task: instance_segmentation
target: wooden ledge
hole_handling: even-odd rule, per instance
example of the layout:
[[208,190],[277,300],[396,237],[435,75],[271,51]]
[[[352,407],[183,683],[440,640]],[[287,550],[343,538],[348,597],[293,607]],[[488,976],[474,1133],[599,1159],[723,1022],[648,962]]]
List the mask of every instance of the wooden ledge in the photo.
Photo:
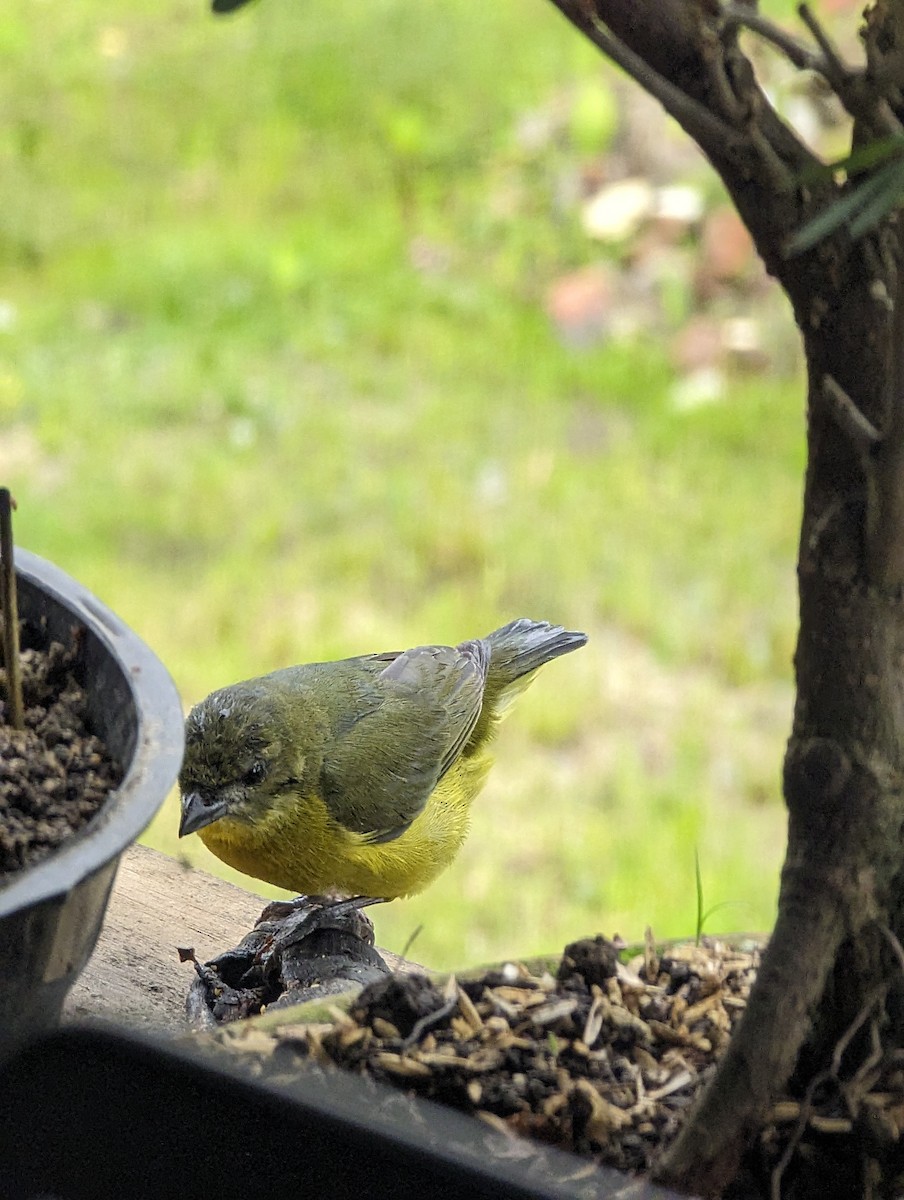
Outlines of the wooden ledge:
[[195,975],[191,964],[180,961],[176,947],[194,947],[203,961],[238,943],[253,926],[267,900],[146,847],[133,844],[122,857],[95,952],[66,1000],[63,1020],[100,1017],[136,1027],[182,1032],[185,1028],[185,996]]
[[[109,1020],[132,1027],[179,1034],[186,1031],[185,998],[195,974],[191,964],[180,962],[177,947],[193,947],[202,962],[236,945],[251,930],[268,900],[144,846],[132,845],[122,857],[95,952],[65,1001],[63,1020],[94,1019]],[[380,952],[392,970],[425,970],[387,951]]]

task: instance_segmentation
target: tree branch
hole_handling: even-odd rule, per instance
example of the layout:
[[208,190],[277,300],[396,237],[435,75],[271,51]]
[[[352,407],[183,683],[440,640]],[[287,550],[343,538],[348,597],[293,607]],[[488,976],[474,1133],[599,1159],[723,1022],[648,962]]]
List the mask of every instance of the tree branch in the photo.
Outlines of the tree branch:
[[837,186],[829,178],[802,191],[798,182],[803,172],[822,163],[777,113],[762,90],[752,66],[737,43],[736,31],[725,27],[717,0],[654,0],[551,0],[562,14],[586,37],[656,98],[697,142],[724,181],[770,270],[782,279],[786,272],[780,247],[820,203],[826,201]]
[[835,89],[844,88],[851,75],[851,71],[841,58],[829,37],[806,3],[801,3],[798,7],[798,14],[820,48],[825,77]]
[[798,70],[810,70],[823,76],[827,75],[828,65],[807,47],[768,18],[762,15],[756,10],[745,5],[728,5],[724,11],[723,16],[724,29],[731,32],[739,28],[745,28],[756,34],[782,52]]
[[896,113],[900,110],[904,80],[904,47],[901,36],[904,23],[904,14],[900,0],[879,0],[864,12],[866,22],[863,35],[869,74],[874,86],[887,100]]
[[[745,1014],[706,1092],[656,1173],[667,1184],[715,1197],[734,1176],[748,1138],[795,1068],[842,948],[857,937],[867,909],[879,911],[893,865],[880,859],[901,819],[883,808],[890,789],[866,761],[851,766],[858,746],[882,743],[881,760],[897,763],[898,743],[884,735],[901,688],[885,665],[898,659],[893,638],[888,656],[868,617],[877,592],[862,586],[860,502],[878,514],[865,539],[872,570],[894,586],[904,586],[904,375],[904,272],[891,260],[877,277],[866,253],[841,234],[791,259],[783,253],[789,237],[839,191],[827,173],[803,186],[801,172],[819,160],[774,111],[738,41],[738,29],[751,26],[713,0],[552,0],[565,17],[662,104],[696,140],[723,179],[766,264],[787,290],[804,336],[810,374],[809,455],[800,569],[801,630],[795,662],[800,690],[784,780],[790,823],[778,918]],[[800,10],[817,49],[804,48],[782,34],[770,38],[800,69],[819,69],[855,118],[855,145],[900,126],[895,110],[904,80],[904,22],[904,0],[875,0],[872,60],[882,65],[878,48],[889,33],[900,34],[902,71],[887,71],[884,92],[867,72],[846,65],[807,8]],[[837,514],[824,550],[806,557],[806,532]],[[881,695],[856,686],[864,647],[876,658],[862,678],[879,679]],[[876,300],[880,286],[892,298],[893,318],[884,306],[876,328]],[[861,704],[862,730],[852,724],[847,699],[853,694]],[[830,628],[845,652],[832,656]],[[865,411],[852,402],[839,380],[857,396]],[[852,605],[864,632],[855,637]],[[894,353],[887,349],[894,320]],[[863,354],[851,363],[851,346]],[[867,494],[875,486],[879,505]]]
[[[788,1079],[810,1026],[810,1012],[820,999],[845,927],[840,905],[828,904],[813,889],[809,874],[804,883],[809,894],[789,904],[783,897],[774,931],[765,951],[744,1019],[735,1031],[716,1074],[693,1113],[655,1171],[656,1178],[669,1185],[692,1190],[706,1196],[719,1196],[736,1173],[748,1134],[772,1103],[777,1079]],[[783,879],[783,893],[797,885],[796,876]],[[788,963],[789,946],[795,962]],[[770,1034],[780,1028],[779,1038]]]
[[643,58],[624,43],[614,37],[592,11],[590,5],[579,0],[552,0],[553,5],[609,58],[619,66],[636,82],[663,105],[689,135],[703,147],[712,144],[724,144],[736,136],[735,131],[704,106],[661,75]]
[[889,591],[904,588],[904,274],[899,264],[897,286],[895,291],[888,394],[886,404],[887,424],[876,452],[873,479],[872,511],[867,530],[867,576],[876,586]]
[[882,435],[831,375],[826,375],[823,380],[823,389],[832,406],[834,415],[840,427],[851,439],[857,447],[861,454],[868,454],[882,439]]
[[806,3],[798,7],[799,16],[816,42],[820,53],[815,53],[768,18],[743,5],[729,5],[724,12],[724,25],[727,31],[745,28],[755,33],[784,54],[798,70],[809,70],[821,76],[828,84],[849,114],[862,122],[875,133],[898,134],[903,128],[888,103],[877,90],[872,79],[868,79],[863,69],[845,63],[820,23]]

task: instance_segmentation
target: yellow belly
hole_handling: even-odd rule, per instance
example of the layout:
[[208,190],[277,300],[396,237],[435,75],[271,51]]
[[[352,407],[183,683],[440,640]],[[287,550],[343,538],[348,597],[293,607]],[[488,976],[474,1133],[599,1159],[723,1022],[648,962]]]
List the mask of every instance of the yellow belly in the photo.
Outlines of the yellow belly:
[[317,894],[329,891],[391,899],[421,891],[453,861],[467,835],[470,805],[482,785],[491,764],[490,754],[485,753],[458,760],[432,793],[425,808],[401,837],[385,843],[368,844],[363,837],[334,823],[323,801],[317,796],[286,795],[270,807],[254,825],[224,818],[199,831],[203,843],[220,859],[244,873],[299,894]]

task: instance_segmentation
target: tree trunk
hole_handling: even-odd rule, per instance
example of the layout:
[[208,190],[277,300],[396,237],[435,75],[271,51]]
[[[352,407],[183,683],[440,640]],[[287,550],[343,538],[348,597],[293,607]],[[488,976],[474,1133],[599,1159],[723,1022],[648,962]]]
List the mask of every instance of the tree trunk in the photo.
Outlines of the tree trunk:
[[659,100],[698,142],[724,181],[768,268],[789,295],[803,339],[808,375],[807,422],[808,458],[799,559],[800,629],[795,661],[797,701],[783,772],[789,823],[777,922],[745,1015],[707,1093],[660,1165],[662,1180],[713,1197],[733,1178],[750,1135],[789,1080],[801,1095],[819,1071],[850,1072],[878,1040],[900,1044],[901,986],[904,933],[904,874],[901,851],[904,797],[904,299],[901,228],[894,214],[857,243],[841,228],[799,256],[785,252],[794,231],[837,198],[841,187],[829,173],[813,176],[814,155],[772,110],[736,37],[747,24],[780,47],[793,62],[821,72],[855,118],[855,145],[902,129],[895,111],[903,90],[904,0],[880,0],[868,18],[865,37],[869,74],[844,67],[809,13],[803,13],[817,44],[805,50],[746,7],[725,8],[716,0],[553,0],[570,21]]

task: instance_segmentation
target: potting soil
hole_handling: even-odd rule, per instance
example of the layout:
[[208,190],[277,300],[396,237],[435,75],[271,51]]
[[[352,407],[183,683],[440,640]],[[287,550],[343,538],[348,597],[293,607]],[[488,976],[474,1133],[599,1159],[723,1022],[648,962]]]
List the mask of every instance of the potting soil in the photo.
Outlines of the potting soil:
[[102,741],[89,730],[87,719],[87,698],[80,669],[76,634],[69,649],[55,641],[43,648],[41,630],[23,624],[21,662],[25,729],[20,731],[9,727],[5,672],[0,670],[0,877],[0,887],[9,882],[14,873],[41,860],[89,822],[121,779],[121,769],[110,757]]

